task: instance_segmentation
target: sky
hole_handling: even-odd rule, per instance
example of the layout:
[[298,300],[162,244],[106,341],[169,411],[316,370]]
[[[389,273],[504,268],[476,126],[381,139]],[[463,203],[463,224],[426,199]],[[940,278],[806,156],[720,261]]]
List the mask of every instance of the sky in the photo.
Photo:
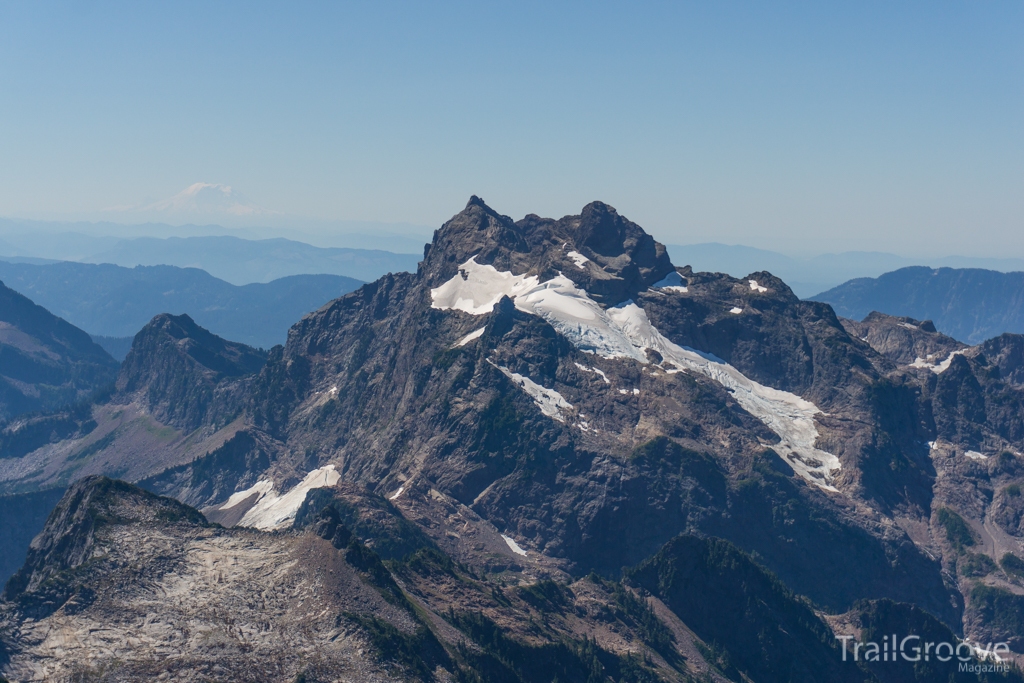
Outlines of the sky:
[[876,249],[907,255],[1024,256],[1024,2],[690,3],[373,2],[217,3],[0,2],[0,216],[70,220],[131,220],[121,208],[165,200],[197,182],[227,185],[272,213],[249,219],[298,226],[317,221],[376,221],[437,227],[475,194],[516,220],[529,212],[559,218],[594,200],[605,201],[667,243],[724,242],[794,253]]

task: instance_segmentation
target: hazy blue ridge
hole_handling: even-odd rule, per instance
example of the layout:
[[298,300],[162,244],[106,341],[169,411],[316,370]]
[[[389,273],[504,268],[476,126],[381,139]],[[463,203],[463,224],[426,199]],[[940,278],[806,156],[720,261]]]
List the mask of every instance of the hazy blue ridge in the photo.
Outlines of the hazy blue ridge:
[[133,336],[157,314],[189,314],[197,323],[223,338],[266,349],[285,341],[288,329],[304,315],[361,285],[361,281],[349,277],[333,275],[298,275],[280,278],[271,282],[235,286],[199,269],[170,266],[144,266],[129,268],[108,264],[89,264],[65,262],[47,265],[19,264],[0,261],[0,280],[54,314],[95,336],[120,338]]
[[691,265],[695,271],[721,272],[737,277],[766,270],[780,278],[801,298],[811,298],[852,279],[877,277],[886,273],[910,266],[962,268],[982,268],[995,271],[1007,272],[1024,270],[1024,259],[951,256],[938,258],[911,258],[883,252],[847,252],[804,258],[798,258],[772,251],[745,246],[714,243],[704,243],[689,245],[667,245],[672,261],[678,266]]
[[140,265],[166,265],[200,268],[214,276],[237,285],[270,281],[291,275],[310,274],[342,275],[364,281],[372,281],[389,272],[415,271],[422,254],[423,244],[415,238],[382,231],[374,236],[347,235],[336,237],[357,244],[362,248],[343,246],[321,247],[292,239],[249,239],[236,236],[215,234],[166,237],[145,236],[130,238],[86,234],[66,230],[59,232],[34,231],[0,236],[0,260],[23,263],[43,264],[64,261],[91,263],[108,263],[129,267]]
[[975,344],[1004,333],[1024,333],[1024,272],[1005,273],[975,268],[954,269],[950,268],[907,267],[872,278],[857,278],[815,296],[813,300],[829,303],[839,316],[860,320],[873,311],[899,316],[908,316],[921,320],[932,320],[939,331],[966,343]]
[[238,285],[256,282],[268,282],[291,275],[314,274],[342,275],[364,281],[372,281],[389,272],[415,271],[422,254],[403,254],[384,250],[391,246],[386,236],[381,236],[380,249],[325,248],[283,238],[252,240],[229,236],[206,236],[162,239],[147,237],[120,241],[114,247],[79,260],[95,263],[111,263],[130,267],[138,265],[171,265],[200,268],[219,278]]

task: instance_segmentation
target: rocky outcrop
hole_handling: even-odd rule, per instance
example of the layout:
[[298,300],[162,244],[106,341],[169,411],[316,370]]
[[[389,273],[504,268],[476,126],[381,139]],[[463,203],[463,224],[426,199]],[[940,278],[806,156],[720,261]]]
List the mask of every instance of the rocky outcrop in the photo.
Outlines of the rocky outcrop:
[[[197,511],[121,482],[92,477],[69,489],[34,544],[28,562],[9,586],[0,605],[0,675],[14,681],[91,680],[116,682],[178,678],[196,680],[506,681],[516,683],[563,681],[725,681],[715,662],[703,659],[709,647],[657,603],[653,605],[622,585],[595,577],[567,584],[548,581],[519,587],[471,573],[426,540],[387,565],[346,524],[349,502],[367,495],[341,488],[307,504],[293,531],[274,534],[209,525]],[[397,526],[372,513],[355,527],[374,537],[380,547],[404,534]]]
[[874,311],[859,322],[842,318],[842,325],[851,335],[866,342],[874,349],[893,362],[899,365],[926,364],[936,365],[948,357],[950,353],[966,348],[966,345],[938,332],[931,320],[920,321],[907,317],[890,316]]
[[160,314],[137,334],[118,376],[116,402],[138,399],[161,422],[189,432],[204,424],[222,425],[234,418],[240,409],[248,385],[238,380],[257,373],[266,361],[266,353],[241,344],[227,341],[196,325],[188,315]]

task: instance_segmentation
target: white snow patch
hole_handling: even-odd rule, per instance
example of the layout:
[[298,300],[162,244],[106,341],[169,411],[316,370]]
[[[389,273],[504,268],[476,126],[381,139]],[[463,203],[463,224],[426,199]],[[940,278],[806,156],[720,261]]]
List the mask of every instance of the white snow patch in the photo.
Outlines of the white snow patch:
[[936,441],[928,441],[927,444],[929,448],[930,451],[937,450],[938,446]]
[[439,287],[431,290],[432,307],[443,310],[457,309],[476,315],[488,314],[503,295],[510,295],[518,309],[541,317],[583,351],[597,353],[606,358],[630,357],[642,362],[646,361],[610,322],[604,310],[581,289],[577,289],[572,281],[561,274],[541,284],[535,276],[515,276],[508,272],[499,272],[493,266],[476,264],[474,257],[460,267],[460,273]]
[[743,309],[738,307],[734,307],[730,309],[730,313],[735,314],[741,314],[743,311]]
[[590,259],[580,253],[576,251],[569,251],[567,255],[571,258],[576,266],[581,269],[586,269],[585,265]]
[[586,372],[594,373],[599,375],[607,385],[611,383],[607,376],[602,370],[595,368],[590,368],[577,362],[575,365],[580,369]]
[[914,362],[910,364],[910,367],[919,368],[925,368],[929,369],[936,374],[940,374],[949,368],[954,356],[965,353],[968,349],[964,349],[956,350],[952,352],[941,362],[935,364],[934,355],[930,354],[925,358],[917,357]]
[[904,328],[912,330],[916,330],[920,329],[919,327],[905,322],[902,322],[898,324],[898,325]]
[[645,362],[645,358],[610,320],[606,311],[590,298],[585,290],[576,288],[573,282],[564,276],[560,275],[515,298],[515,305],[520,310],[537,315],[545,320],[577,347],[584,351],[596,353],[604,358],[619,358],[626,357]]
[[515,553],[523,556],[527,556],[527,552],[518,545],[514,539],[507,535],[501,533],[501,536],[505,541],[509,548]]
[[647,349],[653,349],[674,366],[698,372],[722,384],[745,410],[758,418],[780,437],[781,442],[773,447],[803,478],[828,490],[836,490],[831,484],[833,472],[841,468],[840,460],[834,455],[814,447],[818,435],[813,416],[821,412],[814,404],[794,394],[762,385],[744,376],[740,371],[713,355],[677,345],[666,338],[651,324],[642,308],[631,301],[608,310],[608,314],[641,353]]
[[950,353],[948,357],[932,369],[936,374],[940,374],[948,369],[953,359],[956,355],[960,355],[967,351],[967,349],[961,349]]
[[514,276],[509,271],[499,272],[493,266],[477,264],[474,256],[461,266],[458,274],[439,287],[431,290],[432,307],[441,310],[457,309],[476,315],[487,314],[504,295],[513,298],[535,287],[539,281],[536,276]]
[[273,492],[273,483],[269,480],[261,480],[248,489],[234,493],[229,498],[218,510],[227,510],[243,502],[255,493],[259,494],[257,500],[257,502],[267,494]]
[[966,451],[964,455],[968,458],[975,460],[985,460],[989,457],[977,451]]
[[403,492],[405,488],[404,484],[397,489],[395,493],[387,498],[392,501],[400,497]]
[[272,483],[266,480],[259,482],[248,490],[234,494],[221,509],[229,507],[246,498],[255,491],[259,491],[261,496],[254,506],[247,511],[237,525],[244,527],[253,527],[263,530],[277,530],[288,526],[294,521],[295,515],[310,490],[335,485],[340,478],[333,465],[326,466],[309,472],[303,480],[285,494],[279,495],[274,491]]
[[456,347],[462,347],[472,341],[481,337],[485,331],[486,327],[482,327],[478,329],[473,331],[463,337],[456,343]]
[[511,371],[505,367],[496,365],[488,360],[493,366],[497,368],[533,398],[535,403],[544,415],[561,422],[565,421],[562,412],[572,410],[573,406],[566,401],[556,390],[546,388],[534,382],[527,377]]
[[751,290],[762,293],[767,291],[767,288],[758,284],[757,280],[747,280]]
[[688,291],[687,287],[683,284],[683,279],[676,271],[672,271],[664,278],[658,282],[653,284],[652,287],[654,288],[683,293],[687,293]]

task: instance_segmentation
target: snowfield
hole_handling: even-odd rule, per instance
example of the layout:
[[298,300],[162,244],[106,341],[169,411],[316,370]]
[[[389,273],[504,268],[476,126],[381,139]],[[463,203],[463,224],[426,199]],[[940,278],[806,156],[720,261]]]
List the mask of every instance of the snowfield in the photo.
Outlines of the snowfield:
[[652,285],[653,288],[658,289],[686,293],[688,292],[687,286],[684,285],[682,277],[675,271],[673,271],[660,281]]
[[914,362],[910,364],[910,367],[919,368],[925,368],[929,369],[936,374],[940,374],[948,369],[954,357],[964,353],[969,349],[965,348],[951,352],[943,361],[936,364],[932,355],[930,355],[926,358],[917,357]]
[[554,390],[546,388],[534,382],[527,377],[511,371],[507,367],[495,365],[488,360],[491,364],[512,380],[518,386],[531,396],[543,414],[560,422],[565,421],[562,411],[571,411],[574,407],[567,402],[561,394]]
[[278,530],[290,526],[294,521],[296,513],[310,490],[335,485],[340,478],[333,465],[328,465],[308,473],[302,481],[283,495],[277,494],[270,480],[261,480],[248,489],[234,493],[219,509],[227,510],[243,502],[255,493],[259,496],[254,504],[245,514],[236,526],[253,527],[263,530]]
[[438,288],[431,290],[432,307],[444,310],[454,309],[477,315],[488,313],[504,295],[513,298],[537,286],[539,279],[535,276],[515,276],[508,272],[499,272],[493,266],[476,264],[475,255],[460,267],[460,273]]
[[[738,370],[715,356],[675,344],[662,335],[651,323],[643,309],[631,300],[605,310],[562,274],[543,283],[533,276],[516,276],[476,262],[474,257],[460,268],[461,273],[431,292],[433,307],[444,310],[456,309],[480,315],[491,311],[502,295],[512,298],[517,309],[542,317],[580,350],[609,358],[629,358],[648,365],[647,349],[656,350],[663,358],[662,367],[671,373],[667,365],[704,375],[722,384],[745,410],[759,419],[780,437],[780,443],[773,447],[801,477],[827,490],[836,491],[832,481],[841,464],[837,456],[814,447],[818,437],[814,416],[821,412],[814,404],[794,394],[762,385],[748,378]],[[503,367],[497,367],[530,394],[545,415],[564,422],[562,411],[573,408],[557,391],[545,388]],[[735,307],[733,313],[743,312]]]
[[516,542],[515,540],[505,534],[501,534],[501,536],[511,550],[515,553],[523,556],[527,556],[527,551],[523,550]]
[[462,347],[474,340],[482,336],[486,328],[487,327],[482,327],[466,335],[462,338],[456,343],[456,347]]
[[579,268],[584,270],[587,268],[584,264],[588,262],[590,259],[578,252],[574,251],[569,251],[567,255],[572,259],[575,265]]

